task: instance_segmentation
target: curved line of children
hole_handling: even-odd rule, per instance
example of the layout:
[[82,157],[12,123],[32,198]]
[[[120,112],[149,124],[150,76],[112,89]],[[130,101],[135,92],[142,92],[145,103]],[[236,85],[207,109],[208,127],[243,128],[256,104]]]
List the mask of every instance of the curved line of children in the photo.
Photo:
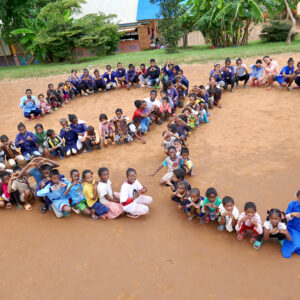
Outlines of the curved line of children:
[[[83,170],[81,178],[78,170],[70,170],[70,182],[58,171],[59,163],[41,155],[50,153],[54,158],[74,155],[81,151],[86,152],[92,151],[94,147],[101,149],[101,136],[105,147],[109,142],[118,144],[132,142],[134,137],[143,143],[151,122],[161,125],[164,120],[168,120],[168,129],[164,131],[162,145],[168,156],[151,176],[155,175],[162,167],[168,167],[168,173],[162,177],[160,183],[171,187],[173,200],[178,203],[178,207],[183,207],[190,221],[198,217],[201,224],[217,220],[219,223],[218,230],[237,231],[237,240],[243,240],[250,232],[250,241],[255,249],[260,249],[262,242],[272,238],[277,239],[282,246],[283,256],[289,258],[293,252],[300,254],[300,190],[296,195],[298,200],[291,202],[285,214],[278,209],[270,209],[267,214],[267,219],[263,225],[253,202],[247,202],[241,215],[232,198],[227,196],[221,200],[213,187],[206,190],[205,198],[200,195],[199,189],[191,187],[184,177],[188,175],[192,176],[194,165],[190,159],[186,140],[193,130],[203,123],[208,123],[209,109],[215,106],[221,107],[220,103],[222,88],[227,91],[229,84],[233,93],[240,80],[246,89],[249,79],[253,87],[268,84],[268,89],[272,89],[274,81],[278,81],[281,87],[291,88],[293,81],[300,87],[300,62],[294,69],[294,62],[291,57],[286,65],[279,74],[278,63],[266,56],[263,59],[267,66],[263,67],[261,59],[249,67],[253,70],[249,73],[241,59],[237,59],[235,67],[231,66],[231,62],[228,57],[223,68],[217,62],[210,74],[208,86],[194,86],[189,94],[189,100],[184,108],[184,100],[189,91],[189,82],[178,65],[169,62],[160,70],[154,59],[150,60],[150,66],[147,70],[143,63],[137,71],[131,64],[127,72],[119,62],[115,73],[108,64],[106,73],[102,76],[95,70],[93,79],[86,68],[82,76],[78,77],[74,69],[65,84],[59,84],[58,90],[54,90],[54,86],[50,84],[45,101],[43,95],[39,95],[39,103],[30,90],[26,90],[26,94],[21,100],[24,116],[29,119],[55,110],[80,94],[85,96],[100,89],[108,91],[118,85],[130,89],[134,84],[158,88],[161,81],[164,88],[160,91],[161,100],[157,100],[157,90],[151,90],[149,99],[135,101],[136,108],[131,123],[119,107],[115,112],[116,116],[109,121],[105,114],[100,115],[99,136],[95,129],[71,114],[68,119],[59,120],[62,127],[59,136],[51,129],[45,131],[41,123],[35,126],[36,133],[28,132],[23,122],[18,125],[19,132],[13,144],[6,135],[1,135],[1,194],[0,207],[11,208],[14,201],[20,209],[24,204],[25,210],[32,210],[30,200],[37,196],[43,203],[40,211],[44,213],[50,208],[58,218],[66,216],[72,211],[90,216],[93,220],[102,219],[113,219],[125,212],[127,216],[135,218],[148,213],[152,198],[144,194],[148,191],[136,178],[136,170],[129,168],[126,173],[126,179],[119,194],[112,191],[109,170],[103,167],[98,170],[99,183],[94,180],[92,170]],[[29,184],[28,176],[33,176],[36,182],[35,186]],[[23,161],[30,162],[22,170],[19,165]],[[14,171],[5,169],[5,159]],[[183,108],[181,115],[175,113],[177,107]],[[21,147],[21,154],[15,149]]]

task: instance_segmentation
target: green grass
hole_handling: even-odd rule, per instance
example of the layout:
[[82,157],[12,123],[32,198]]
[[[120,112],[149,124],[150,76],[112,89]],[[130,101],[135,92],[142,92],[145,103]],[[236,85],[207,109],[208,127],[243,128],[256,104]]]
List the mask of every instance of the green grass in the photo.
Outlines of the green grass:
[[233,47],[216,49],[212,50],[208,45],[200,46],[194,46],[187,49],[179,49],[177,53],[171,54],[165,53],[165,50],[153,50],[129,53],[117,53],[109,56],[99,57],[92,57],[82,58],[78,64],[70,63],[70,62],[50,64],[42,64],[26,66],[2,67],[0,69],[0,80],[8,78],[12,79],[36,77],[43,77],[51,75],[65,74],[69,74],[71,69],[75,68],[80,72],[85,66],[91,69],[96,68],[103,70],[106,64],[111,64],[114,68],[119,61],[126,66],[130,63],[137,65],[141,63],[149,64],[150,58],[155,58],[158,64],[161,65],[167,61],[172,60],[180,64],[203,63],[219,61],[223,61],[227,57],[235,58],[240,57],[244,58],[251,57],[261,57],[265,55],[271,55],[290,52],[299,52],[300,46],[300,39],[296,39],[289,47],[284,42],[268,43],[261,43],[260,41],[250,42],[249,45],[241,47]]

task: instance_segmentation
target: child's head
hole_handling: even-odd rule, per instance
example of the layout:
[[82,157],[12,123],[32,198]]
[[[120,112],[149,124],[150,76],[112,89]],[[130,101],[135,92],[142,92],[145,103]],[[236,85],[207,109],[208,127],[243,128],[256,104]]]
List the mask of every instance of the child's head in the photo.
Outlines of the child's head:
[[2,135],[0,138],[1,143],[5,145],[6,147],[9,143],[9,140],[7,135]]
[[200,197],[200,190],[197,188],[192,188],[190,192],[189,192],[190,194],[190,198],[192,202],[197,203],[199,201]]
[[228,67],[226,68],[230,67],[231,63],[231,61],[229,57],[227,57],[225,61],[225,67]]
[[82,173],[82,180],[88,183],[92,183],[93,181],[93,172],[90,170],[84,170]]
[[189,157],[189,149],[185,147],[186,148],[182,148],[181,151],[181,155],[184,160],[188,159]]
[[74,114],[68,114],[68,118],[71,123],[74,124],[78,124],[78,119],[76,115]]
[[207,199],[211,202],[209,203],[214,203],[216,199],[217,195],[217,192],[215,188],[211,187],[207,189],[206,194]]
[[174,65],[172,68],[172,72],[173,74],[177,74],[178,72],[176,67]]
[[83,73],[86,77],[89,73],[89,70],[86,68],[83,69]]
[[70,177],[72,182],[76,181],[74,182],[78,181],[80,176],[79,175],[79,171],[76,169],[72,169],[70,172]]
[[101,122],[106,122],[108,119],[107,115],[103,113],[101,115],[100,113],[99,120]]
[[145,64],[141,64],[140,67],[141,70],[144,71],[146,69]]
[[44,130],[43,125],[39,123],[34,126],[35,130],[38,134],[42,134]]
[[163,131],[162,135],[165,141],[169,142],[170,140],[171,142],[171,136],[169,132],[165,131]]
[[174,124],[170,124],[168,127],[168,129],[171,133],[176,134],[178,131],[178,129],[176,125]]
[[292,68],[294,64],[294,59],[293,58],[289,58],[287,63],[289,68]]
[[176,183],[180,181],[183,181],[185,176],[185,172],[184,169],[175,169],[173,172],[172,179],[174,183]]
[[163,98],[167,96],[167,94],[165,90],[161,90],[160,93],[161,98]]
[[117,67],[120,71],[122,68],[122,63],[118,62],[117,65]]
[[63,82],[59,82],[58,87],[58,89],[60,89],[64,87],[64,83]]
[[262,60],[261,59],[257,59],[256,61],[256,65],[259,69],[262,65]]
[[31,99],[32,91],[31,89],[26,89],[25,93],[29,99],[30,97]]
[[269,64],[271,62],[271,58],[269,56],[265,56],[264,55],[263,60],[266,64]]
[[8,184],[8,183],[10,179],[10,173],[6,172],[2,172],[1,174],[1,178],[3,183]]
[[157,96],[157,91],[155,90],[151,90],[150,93],[150,100],[155,100]]
[[107,65],[106,68],[107,71],[110,72],[111,72],[111,65]]
[[48,89],[51,91],[55,90],[54,89],[54,85],[51,83],[49,84],[48,85]]
[[271,222],[269,223],[271,223],[273,227],[277,227],[280,221],[282,221],[282,214],[284,217],[284,215],[279,209],[273,208],[267,211],[267,216],[266,220]]
[[168,146],[168,154],[171,159],[175,159],[176,157],[176,148],[174,146],[170,146],[169,148]]
[[138,110],[142,105],[142,100],[135,100],[134,104]]
[[94,74],[97,78],[99,76],[99,72],[96,68],[94,71]]
[[300,69],[300,62],[297,63],[297,68]]
[[44,95],[43,94],[39,94],[38,97],[38,98],[40,101],[44,100]]
[[95,130],[93,126],[88,126],[87,129],[87,134],[90,135],[94,135],[95,134]]
[[180,148],[182,144],[182,143],[181,139],[177,138],[174,140],[174,144],[175,148]]
[[137,128],[139,126],[141,122],[141,118],[139,117],[135,117],[133,120],[133,122]]
[[187,117],[191,116],[190,115],[190,110],[188,108],[184,108],[182,111],[182,114]]
[[72,75],[76,76],[77,74],[77,70],[73,69],[72,68],[71,73]]
[[132,168],[128,168],[126,172],[127,181],[129,184],[133,184],[136,180],[137,176],[137,174],[136,170]]
[[53,183],[54,185],[55,183],[55,185],[59,183],[60,178],[60,174],[59,170],[55,169],[52,169],[50,172],[50,178]]
[[210,76],[209,80],[210,84],[215,84],[216,82],[216,80],[214,76]]
[[178,75],[182,76],[183,74],[183,70],[181,69],[179,70],[178,71]]
[[246,215],[250,218],[251,218],[255,215],[256,211],[256,207],[255,203],[251,202],[246,202],[245,206],[244,207],[244,211]]
[[70,81],[68,80],[66,80],[65,83],[66,86],[70,86]]
[[162,103],[163,105],[167,105],[169,102],[169,101],[168,97],[163,97],[162,99]]
[[229,196],[225,196],[222,201],[222,203],[224,207],[228,212],[232,212],[234,207],[234,200],[233,198]]
[[194,105],[196,101],[197,96],[196,95],[195,93],[191,93],[189,96],[189,100],[191,105]]
[[205,108],[205,102],[200,102],[199,106],[200,104],[200,110],[206,109]]
[[187,182],[183,181],[181,181],[177,183],[177,192],[180,194],[184,194],[186,193],[188,189],[188,185]]
[[18,125],[18,131],[23,135],[25,135],[26,131],[26,127],[25,126],[21,121]]
[[121,108],[117,108],[115,112],[116,115],[118,119],[122,119],[121,118],[123,114],[123,112]]
[[68,122],[65,118],[61,118],[63,119],[60,119],[60,123],[63,128],[67,128],[68,126]]
[[296,193],[296,196],[300,204],[300,191],[299,189]]
[[239,66],[242,64],[242,59],[240,58],[239,57],[236,61],[236,65]]
[[55,138],[56,134],[54,130],[52,129],[48,129],[47,132],[47,136],[51,138]]
[[151,67],[155,67],[156,63],[155,59],[150,59],[150,65]]
[[172,89],[173,87],[173,82],[169,80],[169,81],[166,82],[166,85],[167,89]]
[[214,66],[214,71],[216,71],[220,69],[220,63],[215,63]]
[[134,65],[133,64],[129,64],[128,69],[131,71],[135,70],[134,69]]
[[52,168],[49,164],[46,164],[42,165],[40,169],[42,173],[43,178],[48,178],[50,177],[50,173]]
[[109,172],[108,168],[104,167],[100,168],[98,170],[98,175],[101,181],[106,183],[108,181],[109,177]]

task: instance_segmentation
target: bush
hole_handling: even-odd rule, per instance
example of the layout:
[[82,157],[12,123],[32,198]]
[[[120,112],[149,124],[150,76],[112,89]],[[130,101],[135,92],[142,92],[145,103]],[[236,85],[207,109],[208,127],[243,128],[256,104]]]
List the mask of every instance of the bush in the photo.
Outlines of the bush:
[[[287,37],[292,26],[290,23],[276,20],[269,22],[269,24],[264,25],[260,35],[258,36],[265,42],[273,42],[286,41]],[[291,40],[293,41],[298,33],[294,33],[293,35],[292,33]]]

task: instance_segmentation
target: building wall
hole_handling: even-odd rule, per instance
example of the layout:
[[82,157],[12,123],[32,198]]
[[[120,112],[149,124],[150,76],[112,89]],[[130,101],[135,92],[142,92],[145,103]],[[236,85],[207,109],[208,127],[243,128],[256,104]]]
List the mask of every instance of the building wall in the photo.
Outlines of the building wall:
[[141,25],[138,27],[139,43],[140,41],[141,50],[145,50],[150,49],[150,40],[153,32],[154,36],[154,41],[158,36],[158,28],[157,20],[149,20],[149,23],[147,24]]
[[134,40],[130,41],[121,41],[118,48],[117,52],[122,53],[134,52],[141,51],[141,49],[140,42],[137,40]]
[[[188,35],[188,46],[203,45],[205,44],[205,40],[203,34],[199,31],[193,31],[195,32],[190,32]],[[181,38],[178,43],[178,46],[181,47],[183,46],[183,39]]]

